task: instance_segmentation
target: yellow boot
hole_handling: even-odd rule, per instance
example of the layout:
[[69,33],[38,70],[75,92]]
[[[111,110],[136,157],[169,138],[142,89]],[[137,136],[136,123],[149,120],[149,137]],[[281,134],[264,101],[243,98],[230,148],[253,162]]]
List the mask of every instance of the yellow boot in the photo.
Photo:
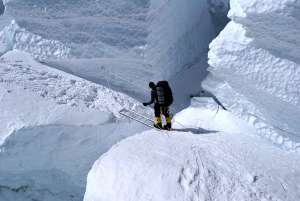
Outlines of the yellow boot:
[[169,116],[170,117],[166,117],[167,126],[166,124],[166,126],[167,130],[171,131],[172,130],[171,125],[171,117]]
[[155,122],[154,127],[159,128],[157,129],[162,129],[162,125],[161,121],[162,123],[161,117],[156,117],[156,124]]

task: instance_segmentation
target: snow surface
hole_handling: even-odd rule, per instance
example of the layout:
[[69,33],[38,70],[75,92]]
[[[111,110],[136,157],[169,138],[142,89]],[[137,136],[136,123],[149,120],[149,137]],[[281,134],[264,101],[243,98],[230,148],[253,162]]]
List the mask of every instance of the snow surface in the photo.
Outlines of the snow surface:
[[56,40],[52,40],[44,39],[41,36],[32,34],[23,28],[21,28],[16,24],[15,20],[12,20],[10,25],[8,26],[0,33],[1,37],[2,43],[6,42],[6,49],[11,50],[15,49],[20,50],[31,53],[36,57],[34,58],[40,60],[48,58],[51,59],[62,59],[70,57],[70,48],[67,47],[62,43]]
[[200,64],[205,66],[201,68],[207,69],[206,58],[202,59],[202,54],[206,54],[208,45],[214,37],[214,27],[212,26],[208,2],[194,0],[189,3],[183,0],[173,1],[164,1],[158,0],[156,1],[151,1],[149,17],[151,23],[149,28],[151,31],[147,39],[147,61],[151,63],[158,71],[161,71],[161,77],[158,79],[165,79],[169,80],[182,70],[185,70],[194,64],[199,62]]
[[89,58],[114,57],[118,54],[125,55],[129,51],[131,55],[139,56],[139,52],[136,54],[132,48],[137,48],[146,44],[144,39],[147,35],[146,21],[145,20],[149,1],[119,0],[100,1],[98,0],[89,0],[88,2],[80,0],[61,0],[49,2],[41,1],[32,1],[23,0],[19,1],[5,1],[6,10],[6,14],[13,16],[17,23],[31,33],[41,36],[42,38],[61,42],[67,45],[71,50],[70,54],[77,58]]
[[300,30],[299,5],[299,1],[271,1],[267,0],[261,1],[237,1],[230,1],[231,9],[228,15],[232,20],[214,41],[210,44],[209,59],[210,68],[208,69],[211,73],[202,84],[203,87],[213,93],[224,106],[234,114],[249,122],[255,127],[258,134],[287,149],[298,152],[300,149],[300,124],[299,120],[300,112],[300,93],[299,89],[300,83],[300,56],[299,34]]
[[[140,101],[148,97],[148,92],[124,81],[116,77],[109,72],[121,75],[128,80],[147,89],[149,81],[157,81],[165,79],[171,82],[175,91],[180,91],[174,94],[180,105],[179,109],[186,107],[188,103],[189,95],[198,93],[201,82],[207,74],[207,59],[208,45],[215,36],[215,29],[219,30],[225,27],[224,23],[212,24],[211,13],[220,23],[228,11],[228,0],[221,0],[203,1],[193,0],[188,4],[183,0],[170,1],[152,0],[145,1],[125,0],[113,0],[105,1],[91,0],[87,2],[79,0],[73,1],[58,1],[50,2],[21,0],[17,2],[13,1],[5,1],[6,9],[6,15],[12,16],[15,22],[7,23],[7,27],[0,36],[4,44],[5,40],[11,46],[8,50],[12,48],[32,53],[36,59],[45,61],[48,65],[97,83],[129,95]],[[182,88],[190,89],[182,93]],[[185,82],[186,78],[189,77],[190,82]],[[141,75],[136,71],[142,71]]]
[[[152,79],[154,70],[152,66],[145,62],[146,38],[148,34],[148,24],[146,19],[149,5],[149,1],[118,1],[114,0],[106,1],[91,0],[87,2],[78,0],[74,1],[56,1],[52,2],[34,1],[29,1],[8,1],[4,2],[6,6],[6,15],[11,16],[15,20],[6,24],[6,28],[0,36],[2,43],[6,42],[10,44],[11,48],[7,48],[7,50],[15,49],[28,52],[33,54],[34,58],[42,60],[53,67],[76,75],[83,78],[130,95],[135,98],[148,98],[145,92],[113,76],[107,72],[108,70],[125,77],[126,79],[148,88],[148,83]],[[135,74],[138,71],[144,71],[138,80]],[[1,45],[2,49],[5,49],[7,45]],[[123,75],[125,69],[127,74]]]
[[[228,0],[191,1],[177,0],[150,0],[146,1],[128,0],[89,1],[71,0],[44,1],[18,0],[5,0],[5,14],[0,17],[0,104],[0,200],[142,200],[300,200],[299,169],[299,105],[299,2],[295,0],[261,1],[231,0],[229,16],[232,20],[214,41],[210,43],[228,21],[225,15],[229,8]],[[173,88],[175,100],[170,113],[180,112],[173,118],[174,132],[145,131],[146,127],[121,117],[118,111],[124,107],[153,118],[153,109],[142,107],[140,102],[149,99],[148,82],[167,78]],[[210,73],[202,84],[203,79],[207,76],[207,53],[209,57]],[[190,96],[200,96],[191,100],[191,107],[181,111],[189,102]],[[271,143],[277,143],[289,151],[284,151]],[[214,100],[203,96],[213,96]]]
[[[149,108],[142,108],[140,103],[125,95],[113,92],[115,90],[129,95],[141,101],[149,98],[148,84],[150,80],[156,81],[162,77],[167,78],[159,65],[153,66],[148,58],[152,58],[148,49],[156,47],[147,44],[154,44],[164,33],[148,37],[157,21],[157,16],[164,15],[169,19],[170,23],[163,24],[159,29],[176,31],[174,35],[167,37],[169,47],[180,48],[185,55],[180,57],[176,64],[171,60],[160,64],[170,66],[169,76],[173,74],[174,91],[193,85],[191,90],[175,92],[178,100],[176,104],[185,107],[190,93],[199,91],[198,87],[206,74],[207,46],[214,36],[214,29],[208,11],[210,4],[196,1],[180,10],[179,6],[185,5],[183,1],[175,1],[173,6],[169,8],[166,1],[148,2],[150,1],[57,1],[53,2],[31,1],[8,1],[4,1],[6,8],[5,14],[1,17],[0,49],[2,55],[0,68],[2,93],[1,106],[1,126],[6,129],[1,130],[1,167],[0,194],[2,200],[80,200],[83,195],[86,180],[85,176],[95,160],[113,145],[122,139],[146,129],[145,127],[121,118],[118,112],[121,108],[126,107],[153,118],[153,111]],[[195,19],[186,26],[186,21],[195,14],[199,16],[199,8],[202,20]],[[197,43],[187,41],[196,39],[201,32],[205,33]],[[181,76],[175,75],[179,70],[183,64]],[[163,54],[174,54],[174,51],[168,51]],[[185,81],[186,77],[190,77],[190,82]],[[174,10],[178,14],[174,20]],[[35,62],[33,58],[38,59],[41,63]],[[119,76],[131,82],[123,81]],[[163,46],[159,44],[157,51]],[[81,153],[77,150],[87,150]],[[59,69],[55,70],[46,65]],[[192,8],[192,12],[186,12]],[[141,88],[133,84],[138,84]]]
[[82,200],[86,184],[86,176],[95,160],[112,146],[121,140],[136,133],[145,130],[144,126],[134,122],[129,122],[120,116],[118,112],[123,107],[151,116],[149,111],[143,107],[133,99],[122,94],[114,92],[104,87],[49,67],[34,61],[32,56],[27,53],[16,51],[10,51],[0,58],[0,140],[0,200]]
[[255,134],[255,130],[249,125],[221,108],[218,112],[216,103],[210,98],[194,98],[192,106],[176,115],[173,119],[175,130],[170,132],[147,131],[121,141],[95,162],[88,176],[88,182],[84,200],[88,201],[103,200],[159,200],[280,200],[298,200],[300,196],[300,172],[299,168],[300,162],[298,154],[285,152]]

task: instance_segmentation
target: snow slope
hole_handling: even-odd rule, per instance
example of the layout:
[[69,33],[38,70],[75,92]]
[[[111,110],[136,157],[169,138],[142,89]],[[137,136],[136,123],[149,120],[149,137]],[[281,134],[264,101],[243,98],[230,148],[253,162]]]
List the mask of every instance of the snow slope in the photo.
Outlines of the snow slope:
[[30,54],[18,51],[10,51],[0,58],[0,179],[0,200],[82,200],[86,184],[86,176],[94,161],[119,141],[138,132],[145,130],[145,126],[123,119],[118,112],[123,107],[151,116],[152,112],[146,109],[133,99],[122,94],[114,92],[104,87],[51,68],[35,61]]
[[225,107],[237,116],[251,123],[259,135],[272,141],[288,150],[299,151],[300,147],[300,124],[299,120],[300,112],[300,93],[299,89],[300,83],[300,62],[299,57],[300,53],[299,34],[300,30],[299,5],[299,1],[289,1],[285,0],[275,1],[266,0],[262,1],[231,0],[231,9],[228,15],[232,20],[214,41],[210,45],[209,58],[210,74],[202,84],[203,87],[213,93]]
[[121,141],[95,162],[92,169],[89,173],[87,187],[84,200],[88,201],[105,200],[141,200],[145,201],[150,200],[223,200],[299,200],[300,184],[299,172],[300,162],[298,154],[285,152],[255,134],[255,130],[249,125],[221,108],[217,114],[217,106],[212,99],[204,98],[193,99],[193,105],[175,116],[175,129],[171,132],[147,131]]
[[113,91],[105,87],[98,85],[77,77],[49,67],[35,61],[30,54],[15,50],[8,53],[1,57],[1,78],[2,82],[11,84],[12,86],[17,85],[21,86],[30,91],[36,92],[43,97],[54,101],[58,104],[73,106],[80,108],[78,109],[95,108],[104,111],[108,114],[112,114],[116,117],[120,116],[118,112],[123,107],[134,110],[139,110],[143,112],[144,108],[137,102],[133,99],[125,95]]

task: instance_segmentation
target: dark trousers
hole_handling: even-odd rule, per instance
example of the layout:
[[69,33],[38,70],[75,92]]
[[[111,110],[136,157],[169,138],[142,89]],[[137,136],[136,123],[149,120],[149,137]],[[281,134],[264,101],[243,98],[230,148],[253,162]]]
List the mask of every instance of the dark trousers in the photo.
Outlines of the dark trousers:
[[161,112],[166,118],[170,116],[169,113],[169,107],[162,106],[162,108],[159,104],[155,103],[154,108],[155,117],[160,117]]

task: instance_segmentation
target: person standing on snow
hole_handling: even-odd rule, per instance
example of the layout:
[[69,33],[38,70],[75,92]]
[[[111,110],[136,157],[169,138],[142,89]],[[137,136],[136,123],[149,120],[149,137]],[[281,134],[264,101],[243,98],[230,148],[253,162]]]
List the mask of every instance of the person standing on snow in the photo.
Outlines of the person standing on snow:
[[[156,122],[154,125],[154,127],[161,129],[167,130],[171,131],[171,118],[169,114],[169,107],[164,104],[159,104],[161,97],[158,96],[158,92],[157,87],[152,81],[151,83],[150,81],[149,86],[152,90],[151,91],[151,101],[147,103],[143,103],[144,106],[150,105],[150,104],[154,103],[154,113],[156,118]],[[164,115],[167,123],[164,127],[162,126],[161,113]],[[173,102],[173,98],[172,96],[172,100]],[[160,93],[160,90],[159,91]]]

